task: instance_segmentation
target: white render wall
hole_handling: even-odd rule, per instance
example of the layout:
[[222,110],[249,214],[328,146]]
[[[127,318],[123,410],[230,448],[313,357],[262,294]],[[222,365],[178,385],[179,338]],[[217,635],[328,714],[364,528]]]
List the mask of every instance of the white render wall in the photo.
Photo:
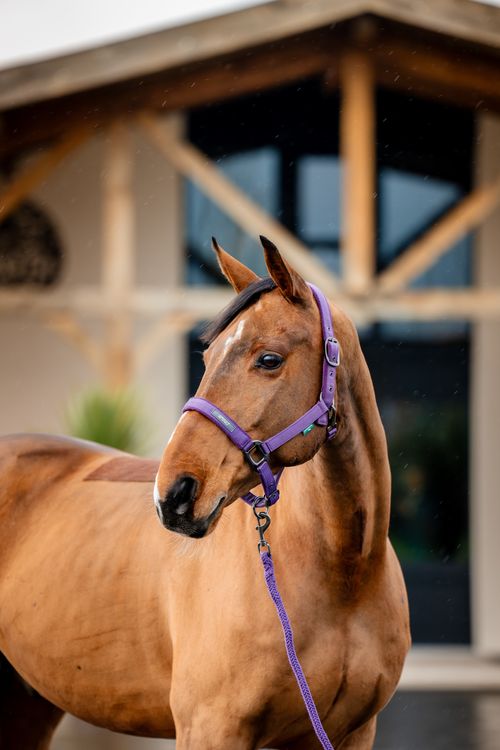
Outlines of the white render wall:
[[[33,313],[0,316],[0,342],[3,355],[0,360],[0,434],[25,431],[60,432],[64,430],[64,412],[67,401],[83,387],[98,380],[98,375],[71,344],[43,326]],[[96,137],[69,157],[32,196],[51,218],[60,234],[65,253],[64,276],[60,288],[100,283],[100,245],[101,227],[100,180],[102,169],[103,139]],[[137,283],[168,288],[183,277],[182,244],[183,224],[182,183],[162,157],[136,133],[134,137],[137,256]],[[185,395],[185,360],[183,339],[175,335],[166,341],[161,354],[138,379],[137,389],[145,404],[146,415],[150,418],[152,431],[150,454],[159,455],[176,420]],[[97,324],[89,322],[89,329],[98,332]],[[142,322],[137,332],[146,330]]]
[[[500,592],[499,581],[500,559],[500,321],[488,321],[475,324],[473,329],[471,415],[471,558],[473,644],[478,655],[499,657],[500,653]],[[500,208],[498,208],[479,230],[475,247],[474,268],[476,283],[483,287],[500,286]],[[493,181],[500,173],[500,118],[486,114],[478,119],[478,135],[476,159],[478,183]]]

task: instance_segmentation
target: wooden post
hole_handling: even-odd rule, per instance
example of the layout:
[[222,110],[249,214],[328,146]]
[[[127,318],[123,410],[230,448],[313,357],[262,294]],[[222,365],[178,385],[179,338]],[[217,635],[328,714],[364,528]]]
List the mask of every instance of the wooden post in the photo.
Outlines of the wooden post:
[[103,349],[105,380],[107,386],[114,389],[123,387],[129,384],[132,374],[132,317],[130,309],[130,298],[133,292],[134,278],[134,250],[135,236],[132,173],[132,150],[130,144],[130,135],[125,124],[114,122],[108,131],[102,181],[103,196],[102,261],[102,292],[111,308],[106,318],[105,340]]
[[[471,530],[472,644],[481,657],[500,658],[500,598],[498,594],[498,572],[500,565],[500,546],[498,542],[498,530],[500,526],[500,508],[499,497],[500,475],[499,447],[500,433],[500,401],[498,397],[498,372],[500,365],[500,321],[487,320],[483,315],[472,329],[471,394],[470,414],[471,426],[471,475],[470,498]],[[500,286],[500,255],[498,251],[498,241],[500,230],[500,209],[496,210],[482,225],[475,238],[473,269],[478,293],[487,293]],[[500,171],[500,117],[484,113],[477,118],[478,136],[476,143],[476,180],[479,187],[491,184]]]
[[343,221],[342,246],[344,278],[347,289],[354,294],[366,293],[371,285],[375,268],[375,177],[376,163],[375,140],[375,101],[374,72],[368,55],[357,51],[349,51],[342,57],[340,68],[341,98],[340,127],[341,153],[343,164]]

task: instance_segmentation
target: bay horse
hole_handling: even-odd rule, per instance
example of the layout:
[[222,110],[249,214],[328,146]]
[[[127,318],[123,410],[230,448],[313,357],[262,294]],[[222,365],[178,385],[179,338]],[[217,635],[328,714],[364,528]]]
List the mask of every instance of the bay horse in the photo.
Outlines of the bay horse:
[[[286,658],[279,621],[265,588],[257,547],[254,514],[239,498],[257,484],[254,471],[224,433],[202,415],[193,411],[182,414],[159,463],[75,439],[37,435],[6,436],[0,440],[0,743],[2,750],[45,750],[64,711],[117,732],[177,740],[177,750],[252,750],[265,747],[306,750],[318,747]],[[268,535],[281,591],[295,632],[295,644],[324,725],[336,750],[370,750],[373,746],[377,715],[395,691],[409,645],[408,604],[400,567],[388,538],[390,477],[386,443],[370,377],[353,324],[339,308],[330,307],[342,357],[337,378],[338,434],[326,443],[326,429],[318,425],[286,443],[272,455],[272,468],[285,467]],[[238,296],[206,330],[205,373],[196,395],[214,402],[253,435],[261,438],[279,431],[310,408],[319,393],[323,357],[319,313],[307,284],[268,240],[262,240],[270,279],[261,279],[215,244],[219,264]],[[152,501],[153,485],[159,517],[169,533],[158,522]]]

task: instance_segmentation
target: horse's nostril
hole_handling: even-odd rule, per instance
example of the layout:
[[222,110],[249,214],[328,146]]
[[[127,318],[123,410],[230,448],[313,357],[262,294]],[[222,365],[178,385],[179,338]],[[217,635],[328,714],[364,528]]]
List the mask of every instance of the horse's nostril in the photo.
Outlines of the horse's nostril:
[[188,475],[183,475],[176,480],[170,488],[165,499],[168,506],[172,511],[178,515],[182,515],[186,513],[196,496],[198,486],[198,482],[195,478]]

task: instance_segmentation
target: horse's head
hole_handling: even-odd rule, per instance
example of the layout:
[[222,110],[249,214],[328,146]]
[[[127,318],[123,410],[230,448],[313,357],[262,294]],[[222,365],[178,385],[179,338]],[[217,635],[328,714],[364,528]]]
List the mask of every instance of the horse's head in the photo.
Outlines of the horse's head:
[[[207,328],[203,338],[208,347],[204,354],[206,370],[196,395],[213,403],[227,414],[255,439],[263,440],[278,432],[303,415],[317,400],[321,385],[323,349],[319,311],[309,287],[299,274],[286,263],[274,245],[261,237],[270,278],[261,279],[214,243],[220,267],[238,295]],[[202,537],[214,528],[224,508],[257,485],[256,473],[246,461],[243,454],[219,428],[195,410],[182,415],[164,451],[155,486],[155,500],[159,517],[166,528],[193,537]],[[325,441],[325,429],[317,428],[294,438],[273,453],[270,460],[271,467],[289,466],[309,461]]]

